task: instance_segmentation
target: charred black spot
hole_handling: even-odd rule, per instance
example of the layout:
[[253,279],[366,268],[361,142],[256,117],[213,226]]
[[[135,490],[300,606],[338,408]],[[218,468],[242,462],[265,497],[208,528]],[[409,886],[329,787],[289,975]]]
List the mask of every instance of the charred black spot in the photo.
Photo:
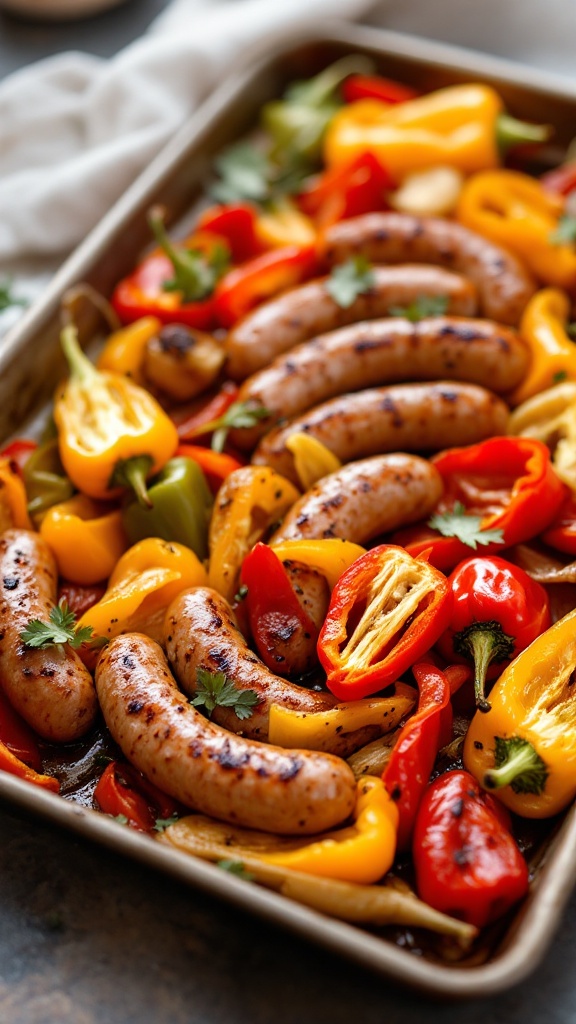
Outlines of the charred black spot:
[[54,677],[55,673],[55,669],[46,666],[41,669],[39,674],[43,677],[50,678]]
[[296,521],[296,525],[298,526],[302,526],[307,524],[309,520],[309,516],[305,514],[302,514],[297,517]]
[[155,716],[155,712],[153,708],[153,707],[150,706],[146,711],[145,718],[146,722],[150,723],[154,720]]
[[322,503],[321,508],[323,512],[328,512],[332,509],[337,508],[341,506],[345,499],[343,494],[337,494]]
[[287,375],[292,375],[297,372],[297,367],[292,361],[288,360],[284,363],[284,368]]
[[232,667],[228,656],[225,651],[219,648],[210,649],[207,653],[212,662],[217,666],[219,670],[226,673],[230,672]]
[[394,427],[399,428],[403,426],[404,421],[393,400],[390,396],[386,396],[382,402],[381,406],[382,410],[391,414],[392,418],[392,423]]
[[11,591],[17,588],[20,582],[19,578],[15,577],[4,577],[3,582],[4,588]]
[[483,744],[482,742],[477,740],[478,741],[474,741],[474,745],[475,749],[480,750],[484,749],[483,748]]
[[265,766],[259,766],[256,773],[257,774],[259,778],[263,778],[265,779],[269,777],[270,773],[267,768],[263,767]]
[[221,750],[212,755],[213,759],[217,761],[223,769],[234,770],[245,767],[250,759],[250,755],[248,751],[235,751],[230,741],[226,740]]
[[452,814],[456,818],[461,817],[464,809],[464,800],[461,798],[454,802],[450,809]]
[[400,800],[401,796],[401,790],[399,786],[395,786],[390,794],[391,799],[396,802]]
[[447,324],[440,329],[439,334],[442,336],[448,336],[455,337],[462,341],[484,340],[485,336],[483,332],[473,327],[462,324]]
[[354,352],[359,354],[376,349],[391,347],[392,341],[388,338],[379,339],[361,338],[354,345]]
[[441,400],[452,404],[459,400],[459,396],[456,392],[452,391],[448,391],[440,390],[439,393]]
[[472,861],[472,849],[468,846],[464,845],[463,847],[454,851],[453,856],[453,862],[459,866],[466,866]]
[[161,349],[167,353],[181,358],[191,349],[196,345],[197,339],[193,333],[184,324],[169,324],[162,328],[158,337]]
[[122,659],[122,664],[127,668],[133,670],[136,668],[135,662],[130,655],[125,655]]
[[279,771],[278,776],[281,781],[288,781],[296,776],[303,767],[304,763],[302,759],[298,757],[287,759],[286,763]]
[[137,699],[134,699],[129,702],[127,706],[127,710],[128,714],[137,714],[145,708],[145,702],[141,701]]

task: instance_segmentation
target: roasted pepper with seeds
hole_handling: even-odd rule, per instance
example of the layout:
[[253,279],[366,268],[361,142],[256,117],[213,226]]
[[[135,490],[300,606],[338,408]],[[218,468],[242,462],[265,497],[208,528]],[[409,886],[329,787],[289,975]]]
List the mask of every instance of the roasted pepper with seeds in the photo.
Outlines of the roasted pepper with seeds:
[[463,755],[465,766],[485,788],[490,790],[512,811],[527,818],[546,818],[561,812],[576,795],[576,698],[574,692],[576,673],[576,611],[574,609],[544,632],[507,667],[494,685],[490,695],[491,710],[486,713],[477,711],[467,731]]
[[177,428],[149,393],[120,374],[97,370],[80,348],[75,327],[69,326],[62,331],[62,346],[70,368],[70,377],[57,391],[54,408],[54,417],[58,432],[58,447],[63,466],[74,485],[82,492],[93,498],[105,500],[120,494],[125,487],[132,487],[143,504],[150,504],[146,491],[146,478],[161,468],[173,454],[178,444]]
[[502,99],[492,87],[478,83],[470,83],[444,88],[393,106],[372,98],[349,104],[334,115],[327,130],[324,145],[325,162],[330,166],[342,163],[365,151],[372,152],[395,180],[399,181],[408,173],[441,164],[457,168],[466,173],[497,167],[500,162],[501,152],[520,142],[542,142],[550,135],[547,127],[519,122],[504,113]]
[[101,505],[82,494],[77,494],[65,502],[52,506],[43,517],[40,527],[40,532],[54,554],[60,575],[75,584],[88,585],[108,579],[120,557],[129,545],[122,523],[121,509]]
[[563,241],[559,229],[564,207],[563,199],[545,190],[537,180],[526,174],[510,170],[485,171],[471,177],[465,184],[461,193],[456,213],[457,219],[464,225],[516,254],[540,281],[550,285],[571,290],[576,286],[576,252],[573,245]]
[[201,467],[192,459],[180,456],[170,459],[158,474],[149,481],[148,492],[153,507],[143,507],[135,499],[125,505],[121,513],[122,522],[129,540],[133,544],[148,537],[157,537],[169,541],[176,541],[191,549],[202,560],[208,553],[208,530],[213,501]]

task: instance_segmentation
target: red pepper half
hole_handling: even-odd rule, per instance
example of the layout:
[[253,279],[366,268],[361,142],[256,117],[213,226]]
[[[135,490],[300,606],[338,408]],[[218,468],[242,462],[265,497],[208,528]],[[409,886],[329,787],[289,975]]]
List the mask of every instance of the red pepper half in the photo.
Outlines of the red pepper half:
[[341,700],[357,699],[374,693],[395,681],[417,661],[432,646],[447,627],[450,620],[452,598],[445,576],[425,561],[412,558],[403,549],[392,545],[380,545],[358,558],[339,579],[332,593],[329,608],[318,642],[318,657],[327,674],[327,686]]
[[317,257],[314,247],[290,245],[273,249],[227,272],[218,283],[215,294],[215,312],[219,325],[230,328],[260,302],[299,284],[314,274],[317,269]]
[[[480,517],[482,530],[502,530],[503,540],[482,546],[483,553],[492,553],[537,536],[554,520],[566,494],[566,487],[555,474],[547,447],[537,440],[521,437],[495,437],[476,445],[446,450],[431,459],[444,481],[444,494],[435,512],[449,512],[460,501],[467,514]],[[427,526],[415,526],[394,533],[393,542],[403,545],[415,558],[426,550],[431,564],[445,571],[453,569],[458,563],[470,555],[470,547],[455,537],[444,536]]]
[[227,204],[211,207],[202,213],[198,221],[198,231],[208,232],[221,238],[225,241],[230,251],[231,259],[234,264],[242,263],[260,254],[264,249],[256,231],[256,226],[258,214],[255,208],[249,204]]
[[409,846],[419,805],[425,788],[428,783],[439,749],[452,739],[452,715],[450,685],[446,675],[434,665],[422,662],[413,666],[413,672],[419,688],[419,700],[417,710],[404,726],[394,747],[382,778],[388,792],[397,805],[399,817],[397,849],[405,851]]
[[240,579],[241,586],[247,588],[244,602],[251,634],[261,659],[271,671],[282,676],[288,674],[283,670],[281,649],[284,645],[300,633],[308,640],[312,637],[315,642],[319,632],[315,624],[299,602],[280,559],[265,543],[257,542],[243,562]]
[[476,779],[466,771],[454,770],[442,775],[431,785],[422,798],[414,829],[413,854],[418,895],[433,908],[481,928],[497,919],[527,893],[529,880],[527,866],[512,836],[504,824],[496,801],[481,789]]
[[94,800],[103,812],[114,817],[121,815],[127,819],[127,824],[131,827],[144,832],[153,832],[157,819],[169,819],[179,811],[178,803],[151,783],[134,768],[130,765],[112,761],[105,769],[94,791]]
[[347,162],[329,169],[319,176],[309,188],[298,196],[298,203],[303,212],[312,217],[319,228],[326,228],[337,221],[388,208],[386,195],[396,186],[390,176],[371,152],[367,151]]
[[6,744],[0,741],[0,770],[16,776],[24,780],[40,787],[56,793],[60,791],[60,783],[56,778],[39,773],[30,767],[17,757]]
[[447,660],[472,660],[475,668],[474,684],[477,707],[484,712],[490,710],[490,704],[485,698],[485,685],[492,663],[496,674],[551,625],[551,620],[549,599],[545,589],[522,569],[497,556],[470,557],[458,565],[448,579],[454,599],[450,626],[438,641],[437,648]]
[[412,88],[389,78],[375,75],[359,75],[352,75],[346,79],[341,88],[342,96],[345,103],[351,103],[365,99],[377,99],[388,104],[396,104],[405,102],[416,97],[418,93]]
[[576,496],[570,492],[554,520],[541,536],[542,541],[559,551],[576,556]]

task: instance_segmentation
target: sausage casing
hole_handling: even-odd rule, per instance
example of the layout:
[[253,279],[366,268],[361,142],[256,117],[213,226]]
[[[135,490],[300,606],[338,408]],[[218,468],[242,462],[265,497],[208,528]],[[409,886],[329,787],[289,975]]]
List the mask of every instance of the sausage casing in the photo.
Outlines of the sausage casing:
[[54,558],[48,546],[40,535],[28,530],[10,529],[0,537],[0,577],[2,581],[2,599],[0,603],[0,682],[4,692],[15,709],[42,738],[56,742],[71,742],[85,734],[93,724],[97,713],[97,700],[91,676],[75,651],[68,646],[57,645],[42,649],[25,646],[19,635],[34,618],[47,622],[56,600],[58,574]]
[[187,702],[170,672],[162,648],[143,634],[123,634],[113,639],[100,658],[96,670],[96,689],[108,729],[128,760],[167,793],[189,807],[228,822],[278,833],[307,835],[333,827],[343,821],[353,810],[356,788],[353,774],[346,763],[333,755],[302,750],[286,750],[236,736],[209,721]]

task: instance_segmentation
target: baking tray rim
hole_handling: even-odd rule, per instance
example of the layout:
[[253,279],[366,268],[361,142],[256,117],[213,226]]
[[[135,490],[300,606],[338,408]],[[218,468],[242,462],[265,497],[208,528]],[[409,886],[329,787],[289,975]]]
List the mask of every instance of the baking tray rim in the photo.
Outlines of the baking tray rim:
[[[491,996],[520,982],[536,967],[548,946],[575,882],[571,868],[576,855],[576,806],[568,812],[558,835],[553,838],[536,885],[508,947],[494,953],[490,961],[474,966],[445,965],[416,957],[396,945],[355,925],[331,918],[264,888],[237,879],[205,861],[160,844],[119,825],[98,812],[33,787],[19,779],[0,773],[0,799],[121,853],[289,929],[373,971],[392,976],[393,980],[424,992],[453,999]],[[372,50],[384,56],[390,52],[421,63],[490,78],[576,102],[576,85],[560,76],[487,55],[386,30],[339,23],[324,24],[289,33],[275,34],[251,49],[185,125],[173,137],[63,264],[44,292],[7,335],[0,353],[0,375],[18,356],[19,347],[57,313],[64,290],[79,281],[111,243],[115,234],[188,149],[198,144],[202,135],[263,67],[302,45],[340,45],[352,50]]]

